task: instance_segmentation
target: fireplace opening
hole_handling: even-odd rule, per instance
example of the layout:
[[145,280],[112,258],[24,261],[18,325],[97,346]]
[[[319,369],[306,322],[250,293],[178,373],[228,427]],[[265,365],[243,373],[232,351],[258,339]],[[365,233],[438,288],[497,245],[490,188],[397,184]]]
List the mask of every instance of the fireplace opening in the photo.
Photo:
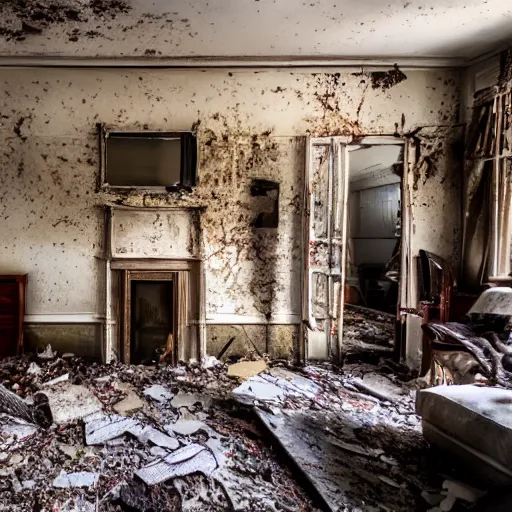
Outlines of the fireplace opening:
[[169,345],[169,337],[174,338],[174,305],[175,284],[174,280],[133,280],[130,284],[131,307],[130,316],[130,363],[151,365],[158,361],[164,347]]
[[[106,337],[112,344],[107,344],[107,352],[127,364],[141,364],[148,365],[163,364],[175,366],[178,362],[198,357],[199,353],[200,282],[197,262],[154,262],[131,260],[113,262],[111,268],[111,312],[113,321]],[[164,265],[172,268],[165,270]]]

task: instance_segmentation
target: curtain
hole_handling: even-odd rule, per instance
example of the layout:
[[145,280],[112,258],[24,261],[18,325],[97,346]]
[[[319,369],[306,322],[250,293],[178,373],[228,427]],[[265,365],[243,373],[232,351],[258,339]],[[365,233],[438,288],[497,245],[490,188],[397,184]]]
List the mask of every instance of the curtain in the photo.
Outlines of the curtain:
[[187,360],[191,357],[195,357],[196,355],[190,339],[189,322],[189,313],[190,303],[188,299],[188,295],[190,284],[190,276],[188,271],[177,272],[177,288],[176,292],[178,310],[177,317],[177,325],[175,331],[177,334],[177,344],[178,348],[177,353],[179,360]]
[[492,161],[475,160],[467,162],[466,173],[464,217],[463,252],[462,256],[461,279],[464,286],[468,291],[478,289],[486,278],[487,272],[487,259],[490,241],[490,196],[492,172]]
[[497,195],[496,208],[497,219],[496,232],[498,239],[498,244],[496,258],[496,266],[495,273],[499,276],[506,276],[510,273],[511,235],[511,207],[512,195],[511,172],[511,160],[507,158],[498,160],[496,182],[496,191]]

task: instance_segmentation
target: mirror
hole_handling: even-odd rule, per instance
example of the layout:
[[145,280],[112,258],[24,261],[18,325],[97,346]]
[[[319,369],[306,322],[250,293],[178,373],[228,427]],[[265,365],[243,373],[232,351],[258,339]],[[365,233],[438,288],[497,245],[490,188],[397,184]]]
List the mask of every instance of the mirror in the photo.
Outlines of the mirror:
[[394,344],[394,332],[399,293],[401,230],[401,181],[403,173],[403,144],[366,144],[350,147],[348,162],[348,194],[347,215],[345,303],[344,308],[344,333],[343,342],[344,352],[367,350],[378,352],[382,349],[392,351]]

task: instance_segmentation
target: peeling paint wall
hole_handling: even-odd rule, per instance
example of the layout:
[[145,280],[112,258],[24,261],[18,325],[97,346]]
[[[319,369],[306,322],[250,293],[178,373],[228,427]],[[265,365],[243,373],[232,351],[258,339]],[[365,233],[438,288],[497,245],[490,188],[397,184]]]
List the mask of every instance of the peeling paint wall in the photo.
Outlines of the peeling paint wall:
[[[446,70],[392,72],[391,77],[347,69],[217,70],[5,69],[0,79],[0,183],[0,270],[29,272],[28,313],[43,321],[46,315],[104,314],[104,216],[102,206],[107,202],[135,206],[193,206],[202,209],[199,222],[205,270],[207,322],[232,325],[254,323],[297,324],[300,312],[301,222],[304,163],[304,135],[377,134],[405,134],[423,126],[455,125],[459,112],[459,72]],[[99,153],[96,126],[100,122],[126,130],[195,130],[199,145],[198,185],[192,194],[146,195],[131,191],[120,195],[96,192]],[[450,128],[434,129],[436,140],[431,141],[435,148],[421,150],[431,154],[434,167],[419,167],[415,175],[414,207],[416,236],[428,243],[420,248],[444,247],[445,252],[457,253],[457,235],[448,233],[447,216],[452,216],[456,206],[439,210],[429,203],[457,201],[452,166],[444,151],[434,150],[451,136]],[[280,188],[278,229],[256,229],[251,226],[259,207],[259,198],[249,194],[253,177],[279,182]],[[438,189],[448,190],[439,196]]]
[[[409,195],[403,200],[409,212],[410,253],[414,259],[421,249],[431,252],[446,260],[451,267],[454,279],[458,277],[461,255],[462,225],[462,168],[464,149],[464,130],[462,126],[450,127],[425,127],[410,138],[413,161],[409,163],[408,183]],[[419,301],[418,277],[415,260],[410,267],[411,271],[409,287],[411,291],[407,308],[417,308]]]

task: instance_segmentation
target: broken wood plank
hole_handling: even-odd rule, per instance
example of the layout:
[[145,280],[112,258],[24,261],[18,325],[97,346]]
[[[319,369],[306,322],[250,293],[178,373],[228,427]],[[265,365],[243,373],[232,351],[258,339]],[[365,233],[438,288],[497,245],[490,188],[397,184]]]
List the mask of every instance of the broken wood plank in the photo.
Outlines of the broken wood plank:
[[17,395],[10,391],[2,385],[0,385],[0,412],[46,428],[50,426],[52,422],[52,416],[48,403],[48,399],[43,393],[37,393],[34,397],[34,403],[32,406],[28,404]]

